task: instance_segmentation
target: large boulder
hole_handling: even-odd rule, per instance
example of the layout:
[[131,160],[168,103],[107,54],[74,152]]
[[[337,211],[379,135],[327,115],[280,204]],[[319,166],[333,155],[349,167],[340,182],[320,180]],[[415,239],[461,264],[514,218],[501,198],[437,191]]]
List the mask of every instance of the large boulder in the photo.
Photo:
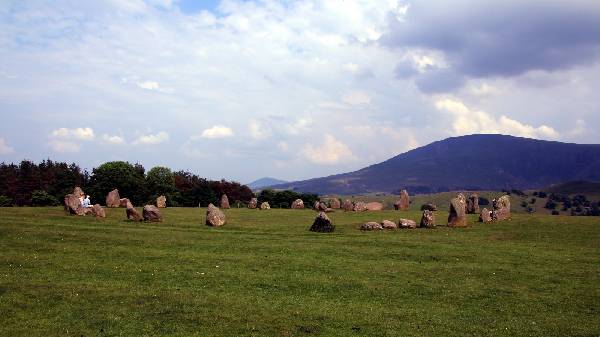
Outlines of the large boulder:
[[251,209],[256,209],[258,205],[258,199],[256,198],[251,198],[250,202],[248,204],[248,208]]
[[107,194],[106,201],[106,207],[115,208],[120,207],[120,198],[119,194],[118,189],[114,189]]
[[412,229],[417,228],[417,225],[415,221],[407,219],[401,219],[403,218],[399,219],[398,226],[401,229]]
[[400,194],[400,199],[394,203],[394,206],[395,210],[408,210],[410,205],[410,200],[408,192],[406,190],[402,190]]
[[487,209],[488,208],[483,208],[481,211],[479,218],[479,222],[487,223],[492,221],[492,212]]
[[64,198],[64,203],[65,211],[69,212],[71,214],[77,214],[77,209],[81,207],[81,203],[79,199],[76,195],[72,194],[67,194]]
[[379,211],[383,210],[383,204],[379,202],[370,202],[366,204],[367,210],[372,211]]
[[143,219],[141,215],[139,213],[135,208],[131,207],[132,208],[126,208],[126,211],[127,219],[134,221],[142,221]]
[[475,214],[479,213],[479,199],[477,194],[476,193],[472,193],[467,200],[466,211],[467,214]]
[[221,198],[220,204],[220,208],[223,209],[229,209],[230,207],[229,201],[227,195],[225,194],[223,194]]
[[435,213],[432,211],[428,210],[424,210],[422,216],[419,226],[419,227],[426,228],[433,228],[436,226],[435,223]]
[[261,202],[260,209],[261,210],[269,210],[270,208],[270,206],[268,202],[263,202],[262,204]]
[[361,225],[360,230],[368,231],[377,230],[381,230],[383,229],[382,225],[376,222],[368,222]]
[[120,207],[128,209],[131,208],[133,208],[133,206],[129,199],[127,198],[121,198],[120,201]]
[[104,208],[99,204],[95,204],[91,209],[92,209],[92,213],[93,213],[95,217],[104,218],[106,218],[106,216]]
[[205,223],[207,226],[218,227],[222,226],[226,224],[226,216],[219,208],[215,207],[212,203],[208,206],[206,214],[206,219]]
[[398,226],[395,222],[388,220],[383,220],[381,224],[382,228],[385,229],[391,230],[399,228],[398,227]]
[[291,208],[294,209],[304,209],[304,204],[303,200],[299,199],[296,199],[296,200],[292,202]]
[[332,198],[330,199],[329,200],[329,208],[335,209],[339,209],[341,208],[341,204],[339,199],[337,198]]
[[464,197],[460,199],[460,195],[458,197],[451,199],[450,208],[448,219],[448,227],[466,227],[467,225],[466,209],[466,205]]
[[158,222],[162,221],[162,216],[160,212],[159,208],[154,205],[147,205],[143,207],[143,219],[146,221],[154,222]]
[[75,214],[80,216],[84,216],[88,214],[93,214],[93,212],[94,212],[92,207],[84,207],[81,205],[76,209]]
[[427,204],[423,204],[420,209],[423,211],[426,210],[433,211],[437,211],[437,206],[435,204],[431,203],[425,203]]
[[319,213],[315,219],[310,229],[310,231],[317,232],[332,232],[335,230],[335,226],[333,225],[331,221],[325,213],[326,212],[319,212]]
[[363,202],[358,201],[360,202],[356,202],[353,207],[353,211],[358,212],[368,211],[367,204]]
[[165,196],[163,194],[156,199],[156,206],[159,208],[166,208],[166,202],[167,200]]
[[78,186],[74,188],[73,193],[77,198],[84,196],[85,196],[85,195],[82,189]]
[[511,215],[510,206],[510,198],[508,195],[504,195],[499,198],[493,202],[494,212],[493,210],[492,216],[493,220],[498,220],[498,221],[510,219]]
[[313,209],[318,212],[320,212],[324,211],[328,208],[326,203],[322,202],[318,200],[314,202]]
[[352,202],[348,199],[347,199],[345,200],[344,200],[341,206],[341,208],[345,211],[352,211],[354,206]]

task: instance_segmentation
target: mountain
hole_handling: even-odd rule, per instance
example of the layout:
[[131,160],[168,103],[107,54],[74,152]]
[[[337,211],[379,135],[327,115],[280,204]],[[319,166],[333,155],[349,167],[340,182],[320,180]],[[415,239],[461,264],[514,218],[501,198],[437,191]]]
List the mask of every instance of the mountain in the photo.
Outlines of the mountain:
[[445,139],[407,152],[380,163],[352,172],[278,185],[275,188],[287,188],[302,192],[310,192],[322,194],[355,194],[375,192],[397,192],[405,187],[411,194],[440,192],[455,190],[496,190],[512,188],[521,189],[539,188],[567,181],[580,180],[600,181],[600,144],[586,145],[546,141],[502,135],[483,135],[479,134]]
[[565,183],[553,185],[544,189],[543,190],[549,193],[555,193],[571,195],[577,194],[588,195],[600,195],[600,182],[580,181],[570,181]]
[[268,177],[264,177],[245,185],[247,185],[247,186],[253,190],[274,185],[288,183],[287,181],[281,180],[274,178]]

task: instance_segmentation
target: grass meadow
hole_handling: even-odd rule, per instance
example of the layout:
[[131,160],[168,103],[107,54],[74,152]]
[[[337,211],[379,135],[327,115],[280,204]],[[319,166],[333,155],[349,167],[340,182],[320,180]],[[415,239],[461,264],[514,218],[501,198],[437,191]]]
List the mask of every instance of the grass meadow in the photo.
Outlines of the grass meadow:
[[[337,228],[330,234],[308,232],[316,213],[309,210],[226,210],[228,224],[218,229],[204,226],[204,208],[172,208],[163,210],[163,223],[133,223],[125,220],[125,209],[107,209],[107,219],[67,216],[61,208],[0,208],[0,336],[447,336],[600,336],[600,218],[515,214],[510,222],[479,224],[473,214],[470,228],[458,229],[447,228],[369,232],[361,232],[357,226],[368,220],[420,219],[420,211],[390,211],[355,213],[336,212],[329,215]],[[437,213],[438,224],[445,224],[446,212]]]

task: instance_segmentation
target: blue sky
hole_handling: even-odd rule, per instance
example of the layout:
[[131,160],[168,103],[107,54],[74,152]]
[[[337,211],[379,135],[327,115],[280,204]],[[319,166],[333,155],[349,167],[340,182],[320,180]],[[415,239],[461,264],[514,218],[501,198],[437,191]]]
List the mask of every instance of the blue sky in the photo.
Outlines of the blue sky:
[[248,182],[267,175],[292,181],[358,169],[439,139],[474,133],[495,133],[579,143],[598,143],[600,139],[600,17],[600,3],[591,0],[475,1],[328,0],[282,1],[98,0],[94,1],[0,1],[0,161],[53,159],[78,163],[89,169],[109,160],[140,162],[147,168],[159,165],[188,170],[213,179],[225,178]]

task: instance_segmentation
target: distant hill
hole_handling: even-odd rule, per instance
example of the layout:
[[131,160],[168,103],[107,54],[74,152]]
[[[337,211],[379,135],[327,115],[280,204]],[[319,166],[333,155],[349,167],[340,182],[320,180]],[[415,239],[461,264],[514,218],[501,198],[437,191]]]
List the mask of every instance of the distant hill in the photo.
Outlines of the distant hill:
[[253,190],[262,188],[274,185],[288,183],[287,181],[281,180],[274,178],[268,177],[264,177],[245,185],[247,185],[247,186]]
[[572,181],[564,183],[553,185],[544,189],[543,190],[549,193],[556,193],[570,195],[578,194],[587,195],[600,195],[600,182],[580,181]]
[[541,188],[566,181],[581,180],[600,181],[600,145],[585,145],[547,141],[501,135],[471,135],[445,139],[401,154],[383,162],[353,172],[277,185],[276,188],[287,188],[302,192],[310,192],[322,194],[355,194],[377,192],[396,192],[405,187],[411,194],[422,193],[431,193],[456,190],[482,190],[523,189]]

